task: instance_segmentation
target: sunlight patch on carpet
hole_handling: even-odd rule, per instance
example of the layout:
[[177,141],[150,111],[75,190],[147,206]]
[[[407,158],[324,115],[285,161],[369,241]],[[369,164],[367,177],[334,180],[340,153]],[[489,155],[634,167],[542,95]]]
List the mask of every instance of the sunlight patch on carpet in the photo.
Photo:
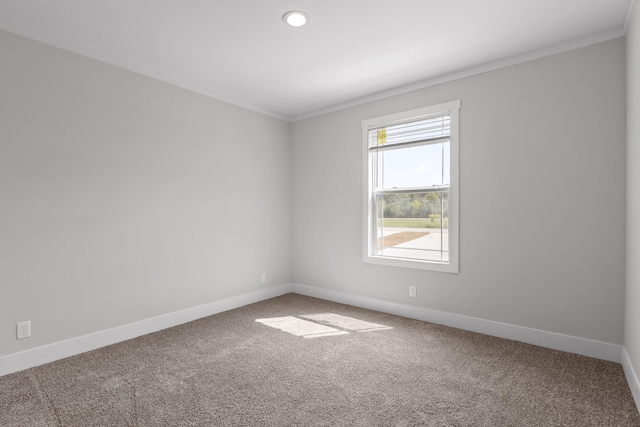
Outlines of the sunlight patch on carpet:
[[299,337],[310,338],[350,334],[346,330],[361,332],[367,332],[392,329],[394,328],[384,325],[368,322],[350,317],[331,313],[321,313],[317,314],[302,315],[298,317],[289,316],[261,319],[257,319],[254,321]]
[[327,336],[342,335],[350,333],[327,326],[306,320],[301,319],[291,316],[284,316],[286,317],[281,317],[262,319],[256,319],[256,322],[258,322],[294,335],[306,338],[313,338]]
[[323,324],[344,329],[361,332],[368,332],[373,331],[394,329],[385,325],[369,322],[346,316],[330,313],[321,313],[319,314],[312,314],[299,316],[302,318],[314,321]]

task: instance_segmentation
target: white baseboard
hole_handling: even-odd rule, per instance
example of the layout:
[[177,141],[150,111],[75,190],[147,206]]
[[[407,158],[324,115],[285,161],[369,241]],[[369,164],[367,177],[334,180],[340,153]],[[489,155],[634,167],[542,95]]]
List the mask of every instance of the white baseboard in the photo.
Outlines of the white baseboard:
[[293,284],[293,292],[304,295],[392,314],[404,317],[415,319],[512,340],[587,356],[599,359],[621,363],[622,346],[524,327],[424,308],[388,302],[300,284]]
[[[304,295],[406,317],[541,346],[619,363],[623,362],[622,346],[523,327],[424,308],[382,301],[326,289],[299,284],[284,284],[277,286],[221,300],[83,336],[0,357],[0,376],[26,369],[168,328],[201,318],[292,292]],[[631,372],[635,382],[629,380],[637,403],[638,385],[637,378],[627,357],[624,373]]]
[[26,369],[123,341],[199,319],[205,317],[292,292],[293,285],[289,284],[281,285],[232,297],[129,324],[32,349],[0,357],[0,376]]
[[622,347],[622,364],[626,378],[631,390],[637,408],[640,410],[640,382],[638,378],[631,362],[625,347]]

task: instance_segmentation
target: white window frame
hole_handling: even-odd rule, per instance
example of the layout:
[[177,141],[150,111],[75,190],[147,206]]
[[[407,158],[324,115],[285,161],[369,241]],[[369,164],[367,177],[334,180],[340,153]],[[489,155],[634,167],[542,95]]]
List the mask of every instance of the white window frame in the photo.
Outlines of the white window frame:
[[[365,120],[362,121],[363,159],[363,262],[374,264],[452,273],[459,273],[459,118],[460,100],[427,107]],[[449,216],[448,230],[449,244],[449,260],[445,262],[392,257],[380,255],[376,255],[376,228],[374,188],[373,177],[373,162],[369,147],[368,130],[391,125],[395,123],[423,117],[437,115],[448,111],[450,118],[450,161]]]

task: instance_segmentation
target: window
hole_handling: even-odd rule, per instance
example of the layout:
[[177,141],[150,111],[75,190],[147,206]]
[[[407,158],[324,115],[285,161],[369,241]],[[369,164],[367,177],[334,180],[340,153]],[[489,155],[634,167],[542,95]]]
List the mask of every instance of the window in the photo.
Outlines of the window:
[[363,132],[365,168],[363,213],[364,217],[364,262],[387,265],[457,273],[458,269],[458,116],[460,101],[447,103],[363,121]]

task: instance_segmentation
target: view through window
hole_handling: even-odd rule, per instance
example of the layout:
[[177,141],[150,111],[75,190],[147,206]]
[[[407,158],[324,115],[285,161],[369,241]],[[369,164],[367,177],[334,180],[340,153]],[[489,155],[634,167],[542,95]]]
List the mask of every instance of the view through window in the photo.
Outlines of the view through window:
[[457,233],[456,204],[452,204],[452,194],[457,197],[457,115],[459,102],[455,102],[371,120],[363,121],[363,128],[365,132],[367,168],[366,210],[367,220],[365,261],[372,262],[382,259],[402,261],[422,261],[405,266],[446,271],[457,271]]

